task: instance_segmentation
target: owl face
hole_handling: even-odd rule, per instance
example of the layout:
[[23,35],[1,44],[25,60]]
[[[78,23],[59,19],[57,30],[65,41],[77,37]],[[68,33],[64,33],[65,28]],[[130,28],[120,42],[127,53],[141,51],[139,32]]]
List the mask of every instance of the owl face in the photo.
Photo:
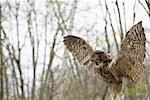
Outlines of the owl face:
[[91,59],[92,62],[94,62],[97,68],[103,67],[104,63],[102,59],[102,57],[104,54],[105,53],[99,50],[97,51],[96,51],[92,54]]
[[108,65],[112,60],[112,56],[108,53],[102,52],[104,51],[96,50],[91,56],[91,61],[95,63],[96,67],[100,68],[101,67],[105,67],[105,65]]

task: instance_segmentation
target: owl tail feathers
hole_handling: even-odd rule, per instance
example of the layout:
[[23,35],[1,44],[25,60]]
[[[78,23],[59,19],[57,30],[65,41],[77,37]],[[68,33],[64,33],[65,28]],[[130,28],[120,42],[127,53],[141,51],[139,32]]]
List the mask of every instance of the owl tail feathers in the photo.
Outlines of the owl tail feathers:
[[116,100],[118,94],[119,95],[121,93],[122,89],[122,83],[115,83],[111,85],[110,88],[112,95],[111,96],[111,100]]

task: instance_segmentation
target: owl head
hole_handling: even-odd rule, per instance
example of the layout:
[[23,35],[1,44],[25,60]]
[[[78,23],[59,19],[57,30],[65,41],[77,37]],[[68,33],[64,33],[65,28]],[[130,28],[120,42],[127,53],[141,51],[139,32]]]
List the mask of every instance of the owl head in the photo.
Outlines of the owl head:
[[100,50],[96,50],[96,52],[95,50],[91,56],[91,61],[95,63],[98,68],[101,67],[102,67],[107,64],[111,62],[112,60],[112,56],[108,53],[106,53]]

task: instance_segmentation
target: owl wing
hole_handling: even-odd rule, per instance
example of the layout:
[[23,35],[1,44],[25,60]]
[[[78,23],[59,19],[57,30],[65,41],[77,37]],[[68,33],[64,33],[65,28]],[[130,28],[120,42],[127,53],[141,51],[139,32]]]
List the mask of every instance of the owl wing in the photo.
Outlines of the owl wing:
[[119,73],[117,74],[121,75],[129,80],[130,80],[134,83],[136,83],[140,81],[141,79],[141,75],[144,69],[144,64],[143,64],[145,56],[146,48],[145,50],[146,37],[145,39],[144,28],[142,26],[142,22],[139,22],[130,29],[127,33],[124,39],[122,40],[121,47],[116,57],[114,58],[109,67],[112,73],[116,78],[118,77],[116,73]]
[[94,66],[95,66],[93,62],[92,63],[90,59],[91,57],[92,52],[93,54],[93,50],[91,46],[83,39],[82,38],[71,35],[67,35],[69,36],[64,37],[64,41],[63,41],[66,47],[72,54],[81,65],[84,65],[90,69]]

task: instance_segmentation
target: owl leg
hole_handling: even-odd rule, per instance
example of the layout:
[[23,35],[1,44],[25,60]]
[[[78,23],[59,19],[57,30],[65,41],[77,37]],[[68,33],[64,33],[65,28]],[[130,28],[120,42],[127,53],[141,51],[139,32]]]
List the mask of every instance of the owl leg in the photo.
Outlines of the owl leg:
[[111,99],[112,100],[116,100],[117,94],[112,94]]
[[112,95],[111,96],[111,100],[116,100],[118,94],[119,95],[121,93],[122,87],[122,83],[120,81],[119,83],[115,83],[111,84],[110,90],[111,90]]

